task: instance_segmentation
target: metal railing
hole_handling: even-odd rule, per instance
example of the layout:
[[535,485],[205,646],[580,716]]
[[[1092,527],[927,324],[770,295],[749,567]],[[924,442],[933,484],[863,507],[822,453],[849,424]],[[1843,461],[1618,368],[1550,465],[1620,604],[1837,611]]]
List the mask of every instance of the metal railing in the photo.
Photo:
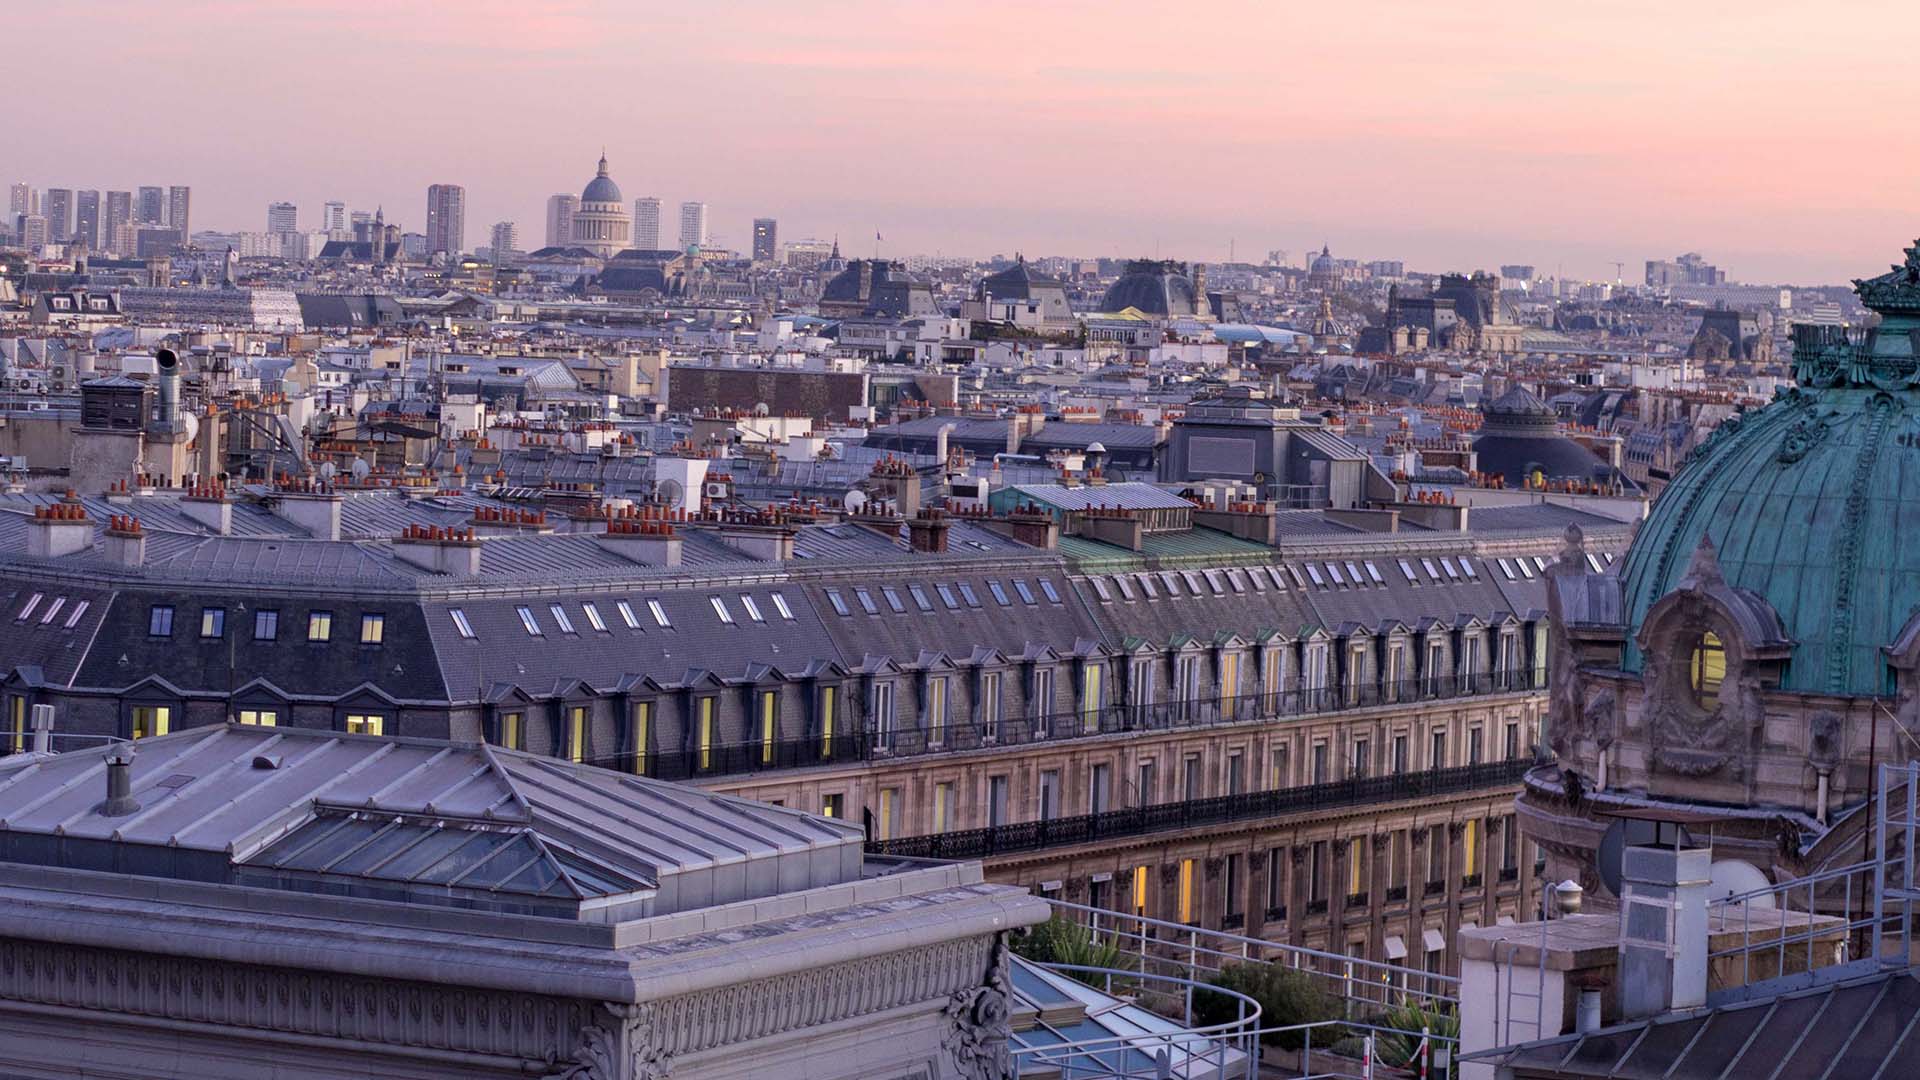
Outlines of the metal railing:
[[[1846,977],[1885,965],[1907,966],[1912,956],[1915,904],[1920,901],[1920,882],[1916,876],[1916,844],[1920,831],[1920,763],[1879,765],[1873,810],[1871,858],[1710,901],[1708,908],[1710,928],[1741,931],[1737,943],[1708,952],[1709,973],[1720,977],[1721,986],[1710,986],[1710,1001],[1738,1000],[1779,979],[1791,978],[1804,982]],[[1756,911],[1777,912],[1761,918],[1756,930]],[[1740,968],[1736,983],[1731,968],[1736,960]]]
[[[1096,942],[1112,946],[1131,958],[1138,974],[1163,974],[1203,982],[1229,966],[1243,964],[1276,964],[1299,972],[1315,988],[1339,1005],[1346,1020],[1360,1019],[1403,1000],[1425,1009],[1440,1010],[1458,1006],[1459,978],[1385,962],[1346,956],[1338,953],[1048,898],[1056,916],[1087,927]],[[1163,1008],[1187,1008],[1181,1002],[1162,1002]],[[1152,993],[1140,995],[1150,1001]]]
[[[1183,1000],[1181,1027],[1167,1031],[1149,1031],[1014,1049],[1015,1075],[1054,1069],[1063,1080],[1092,1080],[1096,1078],[1135,1078],[1158,1080],[1178,1076],[1192,1080],[1226,1080],[1233,1076],[1257,1077],[1262,1010],[1258,1001],[1248,995],[1188,978],[1081,965],[1048,963],[1034,965],[1095,985],[1083,976],[1097,976],[1103,993],[1115,997],[1117,979],[1120,992],[1136,997],[1150,987],[1154,997]],[[1196,991],[1220,995],[1233,1003],[1236,1018],[1208,1025],[1195,1025],[1192,1000]]]
[[1327,687],[1291,686],[1270,693],[1149,703],[1110,703],[1088,708],[1006,718],[877,723],[871,716],[860,726],[851,715],[836,718],[852,730],[800,737],[700,745],[694,737],[677,746],[660,746],[658,738],[642,751],[590,759],[591,764],[659,779],[678,780],[986,749],[1057,743],[1134,732],[1169,732],[1336,713],[1359,709],[1545,690],[1545,672],[1525,669]]
[[[1017,1072],[1057,1070],[1061,1080],[1223,1080],[1284,1076],[1291,1080],[1384,1080],[1389,1077],[1411,1077],[1420,1080],[1449,1080],[1453,1075],[1452,1062],[1458,1053],[1458,1038],[1428,1031],[1412,1032],[1379,1023],[1327,1020],[1296,1024],[1255,1027],[1237,1031],[1231,1047],[1224,1041],[1212,1054],[1188,1057],[1184,1062],[1172,1055],[1149,1055],[1146,1060],[1118,1058],[1118,1039],[1078,1041],[1016,1051]],[[1260,1047],[1269,1038],[1298,1038],[1302,1045],[1291,1064],[1262,1059]],[[1407,1063],[1390,1059],[1376,1041],[1386,1036],[1400,1036],[1417,1047],[1416,1056]],[[1336,1046],[1369,1037],[1375,1039],[1372,1062],[1337,1052]],[[1124,1041],[1142,1042],[1140,1035]]]
[[971,859],[1252,820],[1311,810],[1419,799],[1518,784],[1532,762],[1518,759],[1432,770],[1349,779],[1324,783],[1111,810],[1106,812],[871,842],[867,848],[877,854],[944,859]]

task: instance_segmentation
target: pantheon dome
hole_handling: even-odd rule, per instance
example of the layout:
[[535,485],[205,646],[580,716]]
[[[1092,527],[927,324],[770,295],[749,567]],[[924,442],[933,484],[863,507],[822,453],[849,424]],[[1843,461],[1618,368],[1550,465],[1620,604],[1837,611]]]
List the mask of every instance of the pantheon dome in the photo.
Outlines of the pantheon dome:
[[603,154],[599,160],[596,175],[583,189],[579,205],[572,218],[573,245],[587,249],[606,259],[631,246],[631,219],[620,188],[609,176],[607,160]]
[[1133,260],[1128,263],[1124,272],[1107,291],[1101,303],[1101,311],[1118,312],[1133,308],[1147,315],[1166,318],[1209,315],[1210,311],[1201,289],[1188,274],[1186,264],[1170,260]]
[[1793,332],[1793,381],[1767,404],[1727,420],[1693,452],[1650,510],[1625,559],[1599,573],[1571,534],[1566,556],[1549,571],[1553,760],[1532,771],[1518,805],[1524,831],[1560,863],[1549,872],[1592,878],[1603,833],[1620,818],[1673,823],[1713,837],[1716,863],[1729,862],[1727,880],[1784,880],[1858,857],[1874,765],[1911,756],[1911,733],[1920,729],[1920,546],[1910,540],[1920,524],[1920,247],[1919,241],[1890,272],[1853,283],[1879,324],[1864,328],[1800,325]]

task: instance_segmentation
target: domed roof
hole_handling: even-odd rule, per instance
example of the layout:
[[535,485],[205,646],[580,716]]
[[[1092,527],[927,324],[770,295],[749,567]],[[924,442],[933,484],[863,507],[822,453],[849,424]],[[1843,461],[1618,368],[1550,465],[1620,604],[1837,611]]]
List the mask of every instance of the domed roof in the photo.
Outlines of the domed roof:
[[[1882,648],[1893,643],[1920,606],[1920,546],[1906,541],[1920,517],[1920,370],[1912,334],[1920,333],[1920,242],[1890,274],[1854,284],[1865,305],[1883,316],[1879,327],[1855,338],[1844,327],[1795,326],[1794,386],[1761,409],[1731,418],[1691,454],[1638,533],[1622,571],[1627,625],[1637,632],[1652,605],[1679,586],[1703,537],[1711,540],[1726,584],[1758,594],[1773,608],[1794,644],[1782,680],[1783,689],[1850,696],[1891,692],[1893,682]],[[1624,661],[1628,670],[1640,671],[1645,660],[1630,636]]]
[[1312,261],[1309,272],[1313,275],[1332,275],[1337,273],[1338,269],[1337,264],[1330,254],[1330,246],[1323,244],[1323,250]]
[[1133,308],[1149,315],[1171,317],[1190,316],[1199,313],[1193,281],[1186,275],[1186,265],[1172,261],[1148,260],[1130,261],[1123,275],[1109,288],[1102,301],[1101,310],[1111,313]]
[[603,154],[598,163],[597,175],[582,191],[581,202],[623,203],[624,199],[620,187],[609,178],[607,161]]

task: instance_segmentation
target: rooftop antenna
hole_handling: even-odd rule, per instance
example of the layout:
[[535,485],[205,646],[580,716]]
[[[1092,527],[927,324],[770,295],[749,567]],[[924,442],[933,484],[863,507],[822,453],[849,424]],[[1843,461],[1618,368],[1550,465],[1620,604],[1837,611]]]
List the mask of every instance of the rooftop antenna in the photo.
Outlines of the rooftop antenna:
[[1614,264],[1616,268],[1616,274],[1615,285],[1622,284],[1624,271],[1624,262],[1616,260]]

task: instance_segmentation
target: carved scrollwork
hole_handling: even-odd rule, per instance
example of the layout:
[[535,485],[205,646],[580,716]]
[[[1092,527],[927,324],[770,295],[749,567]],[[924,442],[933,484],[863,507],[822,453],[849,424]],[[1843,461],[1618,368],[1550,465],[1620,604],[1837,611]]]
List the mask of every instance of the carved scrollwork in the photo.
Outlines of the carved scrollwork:
[[953,993],[943,1011],[948,1027],[942,1039],[942,1047],[955,1065],[956,1075],[966,1080],[1012,1080],[1013,1068],[1008,1041],[1010,1033],[1010,984],[1004,940],[996,942],[984,983]]

